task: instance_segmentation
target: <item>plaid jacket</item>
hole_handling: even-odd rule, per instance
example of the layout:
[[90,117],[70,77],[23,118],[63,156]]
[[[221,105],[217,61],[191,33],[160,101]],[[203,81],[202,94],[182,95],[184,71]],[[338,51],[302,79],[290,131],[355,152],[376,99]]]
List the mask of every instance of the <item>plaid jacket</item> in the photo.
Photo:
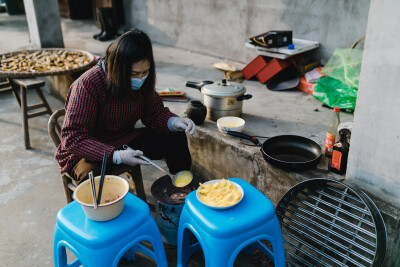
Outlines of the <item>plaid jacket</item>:
[[123,144],[127,144],[133,142],[137,136],[141,135],[142,130],[134,127],[135,123],[140,119],[145,126],[159,133],[165,133],[169,132],[167,123],[170,118],[176,115],[169,111],[164,105],[157,93],[151,98],[146,98],[139,94],[133,99],[123,102],[111,96],[106,90],[106,77],[104,72],[98,64],[85,73],[71,85],[65,105],[66,113],[61,133],[61,142],[55,154],[55,158],[60,166],[60,172],[70,172],[80,159],[84,158],[91,161],[102,161],[105,151],[110,155],[109,160],[112,161],[111,155],[114,151],[122,148]]

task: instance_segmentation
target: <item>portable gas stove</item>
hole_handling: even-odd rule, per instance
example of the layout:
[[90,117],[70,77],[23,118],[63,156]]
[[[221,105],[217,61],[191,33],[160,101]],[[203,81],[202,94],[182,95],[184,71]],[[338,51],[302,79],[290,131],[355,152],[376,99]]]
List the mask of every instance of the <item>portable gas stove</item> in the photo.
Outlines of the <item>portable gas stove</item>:
[[166,175],[154,181],[150,191],[156,200],[156,221],[161,233],[164,242],[175,247],[177,244],[177,234],[181,212],[184,205],[186,196],[191,192],[197,189],[199,182],[194,176],[192,181],[186,187],[176,187],[173,185],[170,177]]

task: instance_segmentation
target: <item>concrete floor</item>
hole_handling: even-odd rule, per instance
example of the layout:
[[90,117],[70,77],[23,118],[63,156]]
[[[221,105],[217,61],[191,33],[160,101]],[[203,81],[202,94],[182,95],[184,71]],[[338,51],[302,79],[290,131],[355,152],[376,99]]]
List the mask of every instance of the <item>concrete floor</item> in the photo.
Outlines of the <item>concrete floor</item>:
[[[0,224],[0,266],[53,266],[52,247],[53,230],[57,213],[66,203],[57,164],[53,157],[55,148],[47,132],[48,115],[29,119],[30,138],[32,149],[24,150],[20,110],[11,93],[0,93],[0,214],[3,214]],[[244,85],[255,97],[244,104],[244,117],[246,121],[246,134],[265,136],[268,128],[268,136],[294,132],[311,138],[323,145],[326,128],[332,111],[321,107],[321,103],[309,95],[297,91],[285,92],[272,92],[256,81],[245,81]],[[212,68],[210,64],[221,61],[221,59],[199,54],[189,51],[155,44],[154,49],[157,71],[157,88],[175,88],[185,91],[190,98],[203,99],[199,91],[185,87],[185,81],[218,80],[223,77],[222,72]],[[62,25],[65,47],[85,50],[102,56],[110,42],[100,42],[92,39],[92,35],[99,31],[91,21],[76,21],[62,19]],[[29,34],[24,15],[10,16],[1,12],[0,17],[0,53],[29,48]],[[149,167],[142,168],[146,190],[150,201],[154,201],[150,194],[150,186],[162,174]],[[139,257],[134,263],[122,260],[119,266],[156,266],[144,257]],[[242,255],[235,266],[263,266],[258,260]],[[63,102],[51,96],[46,89],[44,94],[53,110],[63,107]],[[183,116],[187,103],[166,103],[176,114]],[[176,248],[166,246],[169,266],[176,266]],[[215,135],[222,136],[217,130],[215,122],[207,121],[203,128],[213,131]],[[191,262],[191,266],[203,266],[202,254],[198,253]],[[36,102],[37,98],[33,92],[29,92],[28,98],[30,103]],[[342,121],[352,121],[352,115],[341,113]],[[317,107],[320,112],[313,112]]]

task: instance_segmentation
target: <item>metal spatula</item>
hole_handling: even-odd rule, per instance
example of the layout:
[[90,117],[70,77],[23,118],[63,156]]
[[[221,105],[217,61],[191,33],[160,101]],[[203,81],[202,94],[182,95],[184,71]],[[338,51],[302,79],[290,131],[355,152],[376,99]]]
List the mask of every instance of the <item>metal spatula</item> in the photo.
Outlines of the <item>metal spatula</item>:
[[[144,156],[138,156],[138,158],[139,158],[151,164],[151,165],[164,172],[171,178],[172,182],[174,182],[174,176],[167,171],[162,168],[158,165],[148,158]],[[123,145],[124,150],[125,149],[127,149],[134,150],[131,148],[127,145]]]

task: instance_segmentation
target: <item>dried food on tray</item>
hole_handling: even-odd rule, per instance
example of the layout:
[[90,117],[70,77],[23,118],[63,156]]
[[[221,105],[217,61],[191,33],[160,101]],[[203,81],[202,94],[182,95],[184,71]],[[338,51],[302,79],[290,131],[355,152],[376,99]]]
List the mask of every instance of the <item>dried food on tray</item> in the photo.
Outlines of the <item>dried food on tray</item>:
[[224,60],[226,61],[213,63],[212,66],[217,69],[224,71],[224,78],[228,80],[229,81],[235,81],[241,83],[243,80],[243,75],[241,71],[245,66],[245,65],[241,63],[235,62],[228,60]]
[[78,50],[62,49],[53,49],[29,50],[16,52],[12,52],[0,55],[0,73],[18,73],[37,74],[42,72],[45,73],[52,73],[67,72],[71,70],[76,70],[91,65],[94,60],[94,56],[87,52]]

